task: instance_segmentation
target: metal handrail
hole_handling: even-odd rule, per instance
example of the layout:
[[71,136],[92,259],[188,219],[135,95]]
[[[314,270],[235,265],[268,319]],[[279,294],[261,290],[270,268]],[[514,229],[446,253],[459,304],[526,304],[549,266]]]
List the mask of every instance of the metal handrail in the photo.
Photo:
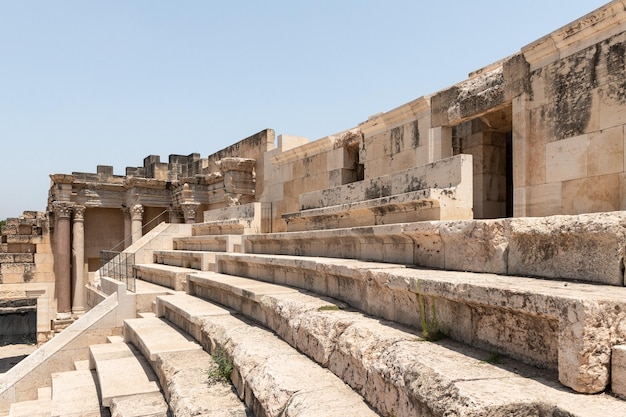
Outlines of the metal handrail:
[[[135,259],[135,254],[125,252],[115,251],[120,245],[124,245],[128,238],[126,238],[114,246],[109,250],[100,250],[101,268],[101,275],[109,277],[126,283],[127,290],[134,292],[136,288]],[[144,225],[142,226],[142,230],[153,223],[169,210],[164,210]]]
[[135,275],[135,253],[130,253],[120,252],[104,250],[100,252],[101,264],[101,275],[106,276],[125,283],[127,290],[135,292],[136,288]]

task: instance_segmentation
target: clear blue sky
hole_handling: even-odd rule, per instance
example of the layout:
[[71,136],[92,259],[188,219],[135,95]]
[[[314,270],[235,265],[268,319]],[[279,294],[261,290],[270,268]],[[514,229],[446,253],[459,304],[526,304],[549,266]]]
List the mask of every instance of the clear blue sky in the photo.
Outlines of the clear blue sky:
[[583,0],[471,1],[365,0],[273,1],[147,0],[0,0],[0,219],[19,216],[25,210],[45,210],[51,173],[96,172],[96,165],[113,165],[115,174],[124,174],[126,166],[141,166],[144,157],[153,153],[166,162],[169,154],[199,153],[204,157],[267,127],[278,133],[305,136],[313,140],[347,129],[374,115],[466,79],[468,73],[519,51],[521,47],[596,9],[607,1]]

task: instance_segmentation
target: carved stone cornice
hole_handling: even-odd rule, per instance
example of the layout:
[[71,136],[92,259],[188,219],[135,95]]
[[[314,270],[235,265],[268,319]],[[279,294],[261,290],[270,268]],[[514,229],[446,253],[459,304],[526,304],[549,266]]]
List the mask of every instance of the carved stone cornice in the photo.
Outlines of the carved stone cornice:
[[49,176],[54,183],[58,184],[62,183],[66,184],[70,184],[74,181],[75,177],[74,175],[64,174],[51,174]]

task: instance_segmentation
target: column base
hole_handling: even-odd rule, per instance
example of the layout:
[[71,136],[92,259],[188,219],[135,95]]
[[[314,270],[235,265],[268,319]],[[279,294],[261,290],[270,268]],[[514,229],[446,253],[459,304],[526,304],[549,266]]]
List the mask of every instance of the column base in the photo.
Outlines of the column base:
[[57,312],[56,315],[56,320],[67,320],[72,318],[72,313],[68,312]]

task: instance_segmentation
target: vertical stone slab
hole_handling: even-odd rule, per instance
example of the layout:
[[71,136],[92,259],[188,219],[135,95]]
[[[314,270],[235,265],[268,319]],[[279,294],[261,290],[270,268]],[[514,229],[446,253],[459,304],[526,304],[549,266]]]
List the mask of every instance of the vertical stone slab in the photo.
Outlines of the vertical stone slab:
[[429,132],[429,157],[428,162],[431,163],[452,156],[452,129],[448,127],[437,127],[435,128],[431,128]]

